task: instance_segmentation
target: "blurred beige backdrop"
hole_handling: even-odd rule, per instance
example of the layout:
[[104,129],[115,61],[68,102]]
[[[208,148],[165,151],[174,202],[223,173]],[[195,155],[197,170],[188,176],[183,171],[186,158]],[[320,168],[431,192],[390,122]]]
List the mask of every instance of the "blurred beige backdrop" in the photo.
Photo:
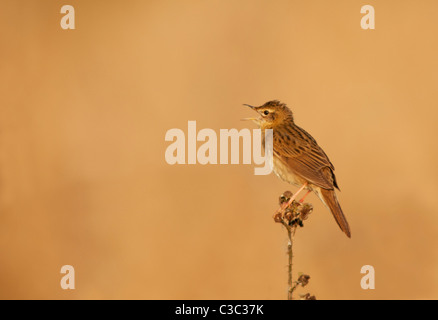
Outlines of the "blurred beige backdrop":
[[[258,105],[277,98],[292,106],[297,122],[317,139],[335,165],[340,188],[339,198],[353,231],[351,241],[340,231],[330,213],[313,194],[308,199],[316,207],[309,221],[296,235],[294,270],[311,274],[311,282],[301,293],[310,292],[320,299],[438,299],[437,135],[438,97],[438,44],[437,1],[256,1],[252,0],[144,1],[30,1],[2,0],[0,15],[0,285],[0,298],[83,299],[285,299],[287,288],[286,232],[272,220],[279,194],[288,189],[297,190],[273,176],[254,176],[253,165],[168,165],[164,160],[166,130],[173,128],[187,129],[187,120],[196,120],[199,128],[255,128],[238,120],[253,114],[242,103]],[[72,264],[76,271],[76,290],[66,291],[60,289],[61,265]],[[360,29],[360,7],[365,4],[375,5],[376,30]],[[76,30],[61,30],[61,6],[72,3],[76,11]],[[376,272],[376,289],[364,291],[360,286],[362,265],[374,265]]]

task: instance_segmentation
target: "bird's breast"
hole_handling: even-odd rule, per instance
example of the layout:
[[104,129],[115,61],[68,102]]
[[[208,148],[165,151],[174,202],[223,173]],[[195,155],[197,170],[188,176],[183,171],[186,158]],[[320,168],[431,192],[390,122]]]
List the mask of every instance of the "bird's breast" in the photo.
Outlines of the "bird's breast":
[[287,164],[281,158],[274,154],[273,159],[273,170],[278,177],[283,180],[291,184],[301,187],[306,181],[306,180],[295,174]]

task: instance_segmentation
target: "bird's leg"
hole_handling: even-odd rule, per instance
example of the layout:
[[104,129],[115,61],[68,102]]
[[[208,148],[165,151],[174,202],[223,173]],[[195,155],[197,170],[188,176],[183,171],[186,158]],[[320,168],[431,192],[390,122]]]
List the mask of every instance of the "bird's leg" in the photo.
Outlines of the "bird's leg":
[[311,193],[311,190],[308,190],[301,200],[298,201],[301,203],[303,203],[305,198],[306,198],[309,193]]
[[305,188],[307,187],[308,183],[306,183],[308,182],[304,183],[302,187],[291,197],[287,203],[286,208],[289,207],[296,198],[301,191]]

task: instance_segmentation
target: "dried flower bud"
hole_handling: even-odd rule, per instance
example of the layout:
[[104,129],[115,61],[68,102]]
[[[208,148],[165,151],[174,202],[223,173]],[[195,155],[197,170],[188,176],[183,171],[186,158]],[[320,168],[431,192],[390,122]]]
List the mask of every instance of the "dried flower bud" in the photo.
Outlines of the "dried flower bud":
[[284,219],[288,221],[289,221],[289,224],[293,219],[293,211],[291,209],[287,208],[285,211],[284,215]]
[[293,201],[290,207],[295,211],[297,216],[298,216],[301,210],[302,205],[300,205],[302,204],[296,201]]
[[288,201],[292,196],[293,195],[292,192],[288,191],[286,191],[280,196],[279,201],[279,203],[280,205]]
[[282,222],[282,213],[281,211],[277,211],[274,215],[273,218],[275,222],[280,223]]
[[307,293],[303,295],[300,295],[302,301],[303,300],[316,300],[316,297],[314,295],[310,295],[310,293]]
[[302,220],[306,220],[310,214],[311,214],[313,210],[313,206],[311,204],[307,203],[305,203],[302,208],[300,217]]
[[302,287],[306,286],[309,282],[310,276],[305,274],[301,274],[299,277],[297,282],[301,284]]

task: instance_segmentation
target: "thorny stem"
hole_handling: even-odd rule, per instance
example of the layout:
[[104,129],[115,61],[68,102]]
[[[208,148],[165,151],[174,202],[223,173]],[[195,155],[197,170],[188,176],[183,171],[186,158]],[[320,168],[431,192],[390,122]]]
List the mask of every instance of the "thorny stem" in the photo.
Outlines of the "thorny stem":
[[297,284],[293,285],[293,241],[296,229],[296,225],[292,227],[287,224],[285,221],[282,222],[286,229],[288,234],[288,247],[287,245],[288,251],[288,300],[293,300],[293,292],[297,286]]

